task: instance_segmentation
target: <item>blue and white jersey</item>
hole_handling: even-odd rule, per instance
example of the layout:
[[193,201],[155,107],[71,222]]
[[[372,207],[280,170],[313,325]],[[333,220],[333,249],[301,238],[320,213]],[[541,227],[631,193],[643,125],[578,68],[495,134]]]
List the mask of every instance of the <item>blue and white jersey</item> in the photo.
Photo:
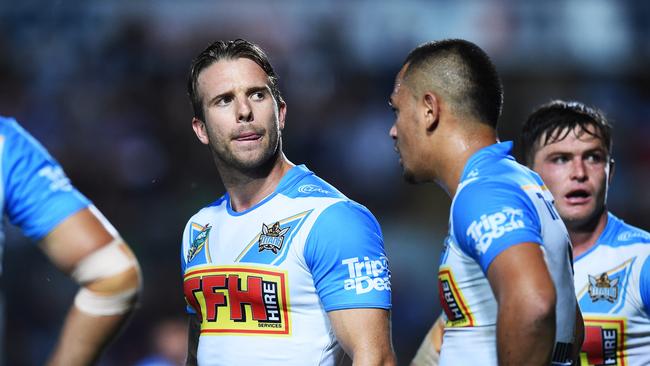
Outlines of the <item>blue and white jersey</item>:
[[[0,185],[0,202],[4,213],[11,223],[21,228],[25,235],[35,241],[40,240],[65,219],[80,210],[90,205],[89,201],[73,187],[60,166],[39,142],[37,141],[13,119],[0,116],[0,152],[1,156],[0,169],[1,180]],[[4,242],[4,235],[0,229],[0,248]]]
[[449,232],[441,258],[439,270],[439,292],[442,306],[447,319],[440,358],[440,365],[497,365],[496,323],[497,319],[497,303],[487,278],[487,271],[494,258],[507,249],[520,243],[529,242],[540,244],[556,289],[557,296],[556,313],[557,320],[556,345],[553,357],[554,364],[560,365],[570,363],[570,348],[574,335],[576,301],[573,286],[570,240],[565,227],[554,207],[552,197],[537,174],[516,162],[510,154],[512,147],[511,141],[487,146],[475,153],[467,162],[451,206]]
[[585,341],[582,348],[581,357],[581,365],[612,365],[637,366],[650,364],[650,233],[631,226],[609,213],[606,227],[592,248],[575,258],[575,287],[578,300],[585,321]]
[[381,232],[376,220],[366,208],[348,199],[333,187],[316,176],[304,166],[296,166],[286,173],[273,194],[245,212],[233,212],[228,194],[201,210],[190,219],[183,234],[181,258],[184,281],[184,291],[189,313],[194,313],[202,320],[197,356],[199,365],[336,365],[343,359],[344,355],[330,324],[327,312],[343,309],[360,308],[391,309],[390,275]]

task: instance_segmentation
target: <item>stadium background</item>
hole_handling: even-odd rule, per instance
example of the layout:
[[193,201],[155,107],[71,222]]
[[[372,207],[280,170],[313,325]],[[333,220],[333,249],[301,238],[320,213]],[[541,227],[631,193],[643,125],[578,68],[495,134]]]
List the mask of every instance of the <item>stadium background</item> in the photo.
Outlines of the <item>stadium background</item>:
[[[179,270],[179,246],[182,229],[189,216],[224,192],[207,149],[197,142],[190,127],[191,111],[184,89],[189,63],[211,40],[242,37],[260,44],[268,53],[280,77],[280,87],[289,106],[284,149],[294,163],[304,163],[349,196],[371,208],[382,225],[393,274],[394,305],[393,316],[394,342],[402,365],[406,364],[439,311],[435,281],[438,254],[446,229],[449,200],[435,185],[409,186],[403,182],[388,131],[394,118],[386,103],[397,71],[407,52],[421,42],[443,38],[466,38],[482,46],[496,63],[505,85],[505,106],[499,129],[502,140],[514,139],[524,118],[534,107],[553,98],[573,98],[600,106],[614,122],[616,173],[609,199],[613,211],[632,224],[650,229],[650,193],[644,185],[650,180],[650,105],[649,101],[650,3],[594,0],[548,1],[352,1],[97,1],[72,2],[24,0],[0,3],[0,114],[16,117],[61,162],[74,184],[98,205],[136,251],[142,265],[146,285],[141,307],[128,327],[105,355],[102,365],[130,365],[155,352],[151,341],[157,325],[166,320],[182,318],[184,309]],[[9,228],[2,281],[6,304],[6,365],[39,365],[46,358],[76,287],[47,263],[41,253],[14,228]]]

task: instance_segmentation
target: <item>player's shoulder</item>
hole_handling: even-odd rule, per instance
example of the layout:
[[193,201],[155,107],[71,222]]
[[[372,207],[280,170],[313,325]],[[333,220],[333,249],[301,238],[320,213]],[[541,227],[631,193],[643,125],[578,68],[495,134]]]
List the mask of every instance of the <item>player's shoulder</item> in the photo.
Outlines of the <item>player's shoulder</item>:
[[17,121],[17,120],[11,117],[0,116],[0,135],[6,137],[14,135],[23,135],[28,134]]
[[315,228],[321,228],[325,227],[333,229],[337,228],[349,228],[356,225],[379,227],[377,220],[368,208],[346,196],[332,185],[309,170],[303,165],[293,167],[292,173],[296,176],[292,183],[290,181],[280,193],[292,200],[303,202],[307,205],[317,208],[318,217],[315,223]]
[[515,162],[513,163],[508,162],[503,164],[503,162],[485,169],[477,169],[468,173],[466,177],[459,185],[454,201],[459,202],[472,203],[476,201],[487,202],[520,195],[521,196],[525,195],[524,190],[527,186],[533,185],[542,187],[543,183],[541,179],[537,179],[533,172]]
[[306,198],[329,198],[347,200],[347,197],[331,184],[318,176],[303,165],[295,166],[289,173],[294,177],[290,177],[287,180],[287,184],[281,189],[281,193],[289,198],[295,199]]
[[648,244],[647,248],[650,250],[650,233],[640,228],[634,226],[627,223],[610,212],[608,214],[608,222],[601,239],[606,244],[613,247],[618,247],[639,244]]
[[221,210],[221,211],[225,211],[225,206],[227,202],[227,196],[223,194],[223,196],[203,207],[193,214],[188,221],[188,224],[195,222],[202,222],[206,219],[212,217]]

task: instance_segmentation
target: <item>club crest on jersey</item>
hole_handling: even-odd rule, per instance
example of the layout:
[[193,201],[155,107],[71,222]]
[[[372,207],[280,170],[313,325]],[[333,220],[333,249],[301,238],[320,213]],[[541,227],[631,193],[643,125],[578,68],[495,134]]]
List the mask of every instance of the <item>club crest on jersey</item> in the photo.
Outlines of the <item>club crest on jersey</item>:
[[589,279],[589,287],[588,291],[592,301],[595,302],[601,300],[605,300],[612,303],[618,298],[618,286],[619,280],[618,278],[610,279],[606,272],[604,272],[597,277],[588,275]]
[[269,227],[262,223],[262,232],[260,235],[258,243],[259,243],[259,252],[266,250],[270,250],[276,255],[281,248],[284,242],[285,234],[289,231],[290,227],[281,228],[279,222],[275,222],[271,227]]
[[196,255],[196,254],[200,252],[203,248],[208,237],[208,235],[212,227],[208,223],[204,227],[200,227],[200,231],[197,235],[192,242],[188,251],[187,258],[188,263],[192,261]]

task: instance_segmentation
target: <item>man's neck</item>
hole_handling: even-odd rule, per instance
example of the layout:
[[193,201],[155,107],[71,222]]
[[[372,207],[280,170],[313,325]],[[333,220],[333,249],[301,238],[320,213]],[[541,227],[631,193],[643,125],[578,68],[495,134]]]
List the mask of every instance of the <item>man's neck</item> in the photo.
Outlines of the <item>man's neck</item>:
[[447,140],[448,154],[449,158],[442,162],[440,178],[437,183],[445,190],[452,199],[455,197],[464,169],[469,159],[478,151],[497,142],[496,135],[494,131],[490,129],[485,129],[470,135],[460,134],[452,137]]
[[286,159],[285,155],[281,153],[269,166],[261,168],[257,170],[247,172],[234,169],[227,169],[222,166],[219,170],[224,186],[230,197],[231,208],[236,212],[242,212],[252,207],[274,192],[284,175],[295,165]]
[[573,254],[574,258],[584,253],[594,246],[604,230],[607,224],[608,215],[605,209],[602,214],[593,222],[582,225],[582,226],[573,228],[567,227],[573,247]]

